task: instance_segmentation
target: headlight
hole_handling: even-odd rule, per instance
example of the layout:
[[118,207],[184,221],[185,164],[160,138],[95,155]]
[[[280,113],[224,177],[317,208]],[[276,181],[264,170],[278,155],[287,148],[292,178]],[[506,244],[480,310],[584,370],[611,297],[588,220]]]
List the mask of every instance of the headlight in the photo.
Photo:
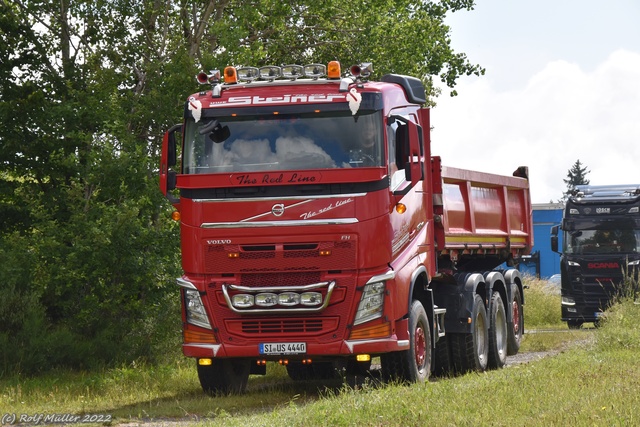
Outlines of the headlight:
[[197,290],[191,289],[184,289],[184,300],[187,322],[191,324],[209,329],[212,329],[199,293]]
[[575,306],[575,300],[573,297],[563,296],[562,297],[561,304],[567,306]]
[[377,282],[365,285],[357,311],[354,320],[354,325],[357,325],[378,318],[382,316],[385,288],[385,282]]

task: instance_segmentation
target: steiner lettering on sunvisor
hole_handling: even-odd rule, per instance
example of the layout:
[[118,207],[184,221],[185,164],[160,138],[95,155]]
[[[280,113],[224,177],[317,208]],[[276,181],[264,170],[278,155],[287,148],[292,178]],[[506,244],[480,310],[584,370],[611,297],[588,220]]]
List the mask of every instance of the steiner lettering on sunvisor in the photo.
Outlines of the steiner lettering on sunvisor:
[[248,96],[244,96],[230,97],[226,100],[216,101],[212,101],[208,107],[214,107],[222,104],[227,105],[257,105],[280,104],[303,103],[317,103],[324,102],[328,103],[333,102],[346,102],[346,94],[313,94],[309,95],[303,94],[298,95],[287,95],[272,97]]
[[244,185],[274,184],[285,183],[310,183],[319,181],[318,177],[311,175],[296,172],[287,174],[280,173],[276,174],[264,174],[261,176],[247,174],[237,175],[233,177],[236,181],[237,184]]

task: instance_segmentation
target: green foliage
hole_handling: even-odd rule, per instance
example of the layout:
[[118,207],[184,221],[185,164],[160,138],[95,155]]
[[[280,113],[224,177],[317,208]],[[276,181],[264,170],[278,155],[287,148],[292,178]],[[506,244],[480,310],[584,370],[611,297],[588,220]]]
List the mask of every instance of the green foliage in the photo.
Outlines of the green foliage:
[[58,2],[0,0],[0,256],[0,275],[3,298],[0,302],[0,375],[16,371],[29,374],[59,366],[80,368],[162,358],[179,347],[179,307],[174,278],[180,274],[178,225],[167,220],[171,207],[157,189],[157,169],[162,132],[181,120],[186,96],[198,89],[193,77],[203,64],[206,69],[245,64],[255,65],[341,61],[347,65],[372,60],[378,73],[415,74],[427,83],[431,97],[437,95],[430,82],[436,75],[453,89],[458,76],[485,72],[450,47],[449,28],[442,22],[448,12],[473,8],[473,0],[451,0],[434,3],[381,0],[361,2],[283,2],[271,0],[191,1],[118,1],[62,0]]
[[585,177],[590,172],[578,159],[572,166],[568,171],[567,175],[567,179],[563,180],[566,185],[567,189],[563,194],[563,196],[559,202],[565,202],[573,192],[577,185],[587,185],[591,182]]

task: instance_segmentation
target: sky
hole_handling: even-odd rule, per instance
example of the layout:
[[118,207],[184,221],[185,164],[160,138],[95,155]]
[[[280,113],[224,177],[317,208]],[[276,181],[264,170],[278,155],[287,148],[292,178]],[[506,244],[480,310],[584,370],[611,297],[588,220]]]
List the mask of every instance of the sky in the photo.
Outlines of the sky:
[[443,165],[509,175],[519,166],[528,166],[533,204],[557,202],[567,188],[563,180],[577,159],[590,171],[586,176],[591,185],[640,184],[640,1],[636,0],[477,0],[473,11],[462,10],[451,14],[445,21],[451,28],[452,48],[457,52],[465,53],[471,63],[483,66],[486,70],[485,76],[461,76],[455,88],[459,96],[449,97],[450,90],[442,84],[443,91],[431,113],[432,135],[432,154],[441,156]]

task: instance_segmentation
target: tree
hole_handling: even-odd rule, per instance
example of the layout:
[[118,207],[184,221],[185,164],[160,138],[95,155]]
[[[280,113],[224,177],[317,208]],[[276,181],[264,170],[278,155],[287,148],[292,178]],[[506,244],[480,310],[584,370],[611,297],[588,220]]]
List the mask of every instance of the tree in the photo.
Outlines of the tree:
[[579,159],[572,165],[567,174],[567,179],[562,179],[566,185],[567,189],[563,194],[563,197],[559,200],[564,203],[567,199],[573,192],[577,185],[588,185],[590,181],[585,177],[591,171],[588,171],[586,166],[583,166]]
[[185,97],[198,89],[194,77],[197,72],[232,65],[257,65],[342,61],[345,66],[371,61],[379,74],[400,73],[418,76],[426,83],[431,101],[438,95],[432,80],[438,77],[453,90],[459,76],[485,72],[450,47],[450,28],[443,23],[447,13],[473,8],[474,0],[411,1],[407,0],[369,0],[364,2],[253,0],[125,0],[114,2],[86,0],[0,0],[0,257],[0,276],[5,297],[0,302],[0,374],[19,369],[26,373],[57,365],[82,366],[91,361],[101,364],[155,357],[161,333],[179,337],[179,311],[174,278],[180,274],[177,225],[167,220],[172,208],[157,189],[157,166],[163,131],[181,120]]

